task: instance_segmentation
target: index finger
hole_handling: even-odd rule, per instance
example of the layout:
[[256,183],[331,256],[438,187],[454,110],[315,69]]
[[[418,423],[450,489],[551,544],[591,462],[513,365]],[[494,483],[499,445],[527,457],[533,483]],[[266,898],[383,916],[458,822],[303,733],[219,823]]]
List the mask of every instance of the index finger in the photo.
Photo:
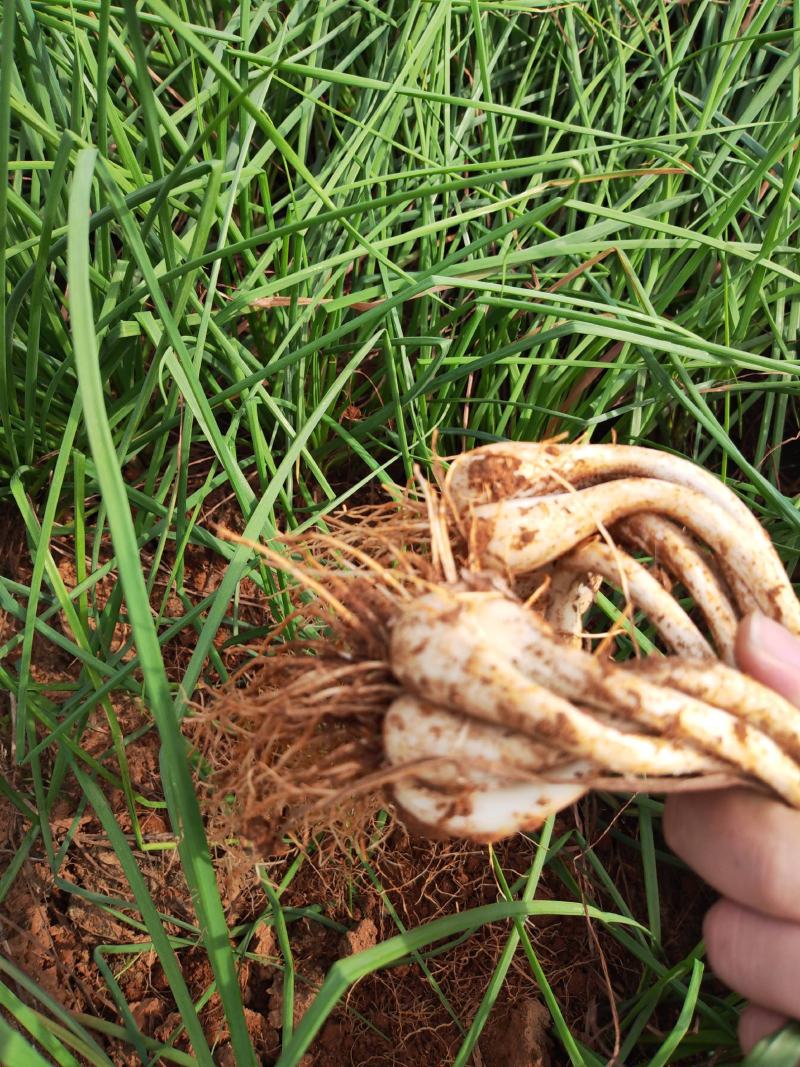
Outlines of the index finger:
[[800,639],[771,619],[759,613],[753,613],[745,618],[739,626],[736,641],[736,660],[741,670],[773,689],[787,699],[800,706]]
[[[800,841],[800,813],[780,802],[743,788],[714,794],[683,794],[666,800],[663,828],[669,846],[719,892],[740,904],[777,918],[800,921],[800,853],[795,844]],[[737,634],[736,653],[740,669],[800,706],[800,639],[762,614],[754,614],[744,619]]]
[[800,812],[754,791],[742,788],[701,794],[680,794],[668,799],[664,810],[663,830],[669,846],[714,888],[731,900],[773,917],[800,922],[800,852],[794,844],[800,840]]

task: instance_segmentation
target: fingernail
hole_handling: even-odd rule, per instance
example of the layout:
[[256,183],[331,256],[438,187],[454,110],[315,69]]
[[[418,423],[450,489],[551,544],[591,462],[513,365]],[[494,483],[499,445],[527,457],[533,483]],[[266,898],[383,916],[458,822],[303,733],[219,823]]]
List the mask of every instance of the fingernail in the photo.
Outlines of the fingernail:
[[759,612],[754,612],[743,623],[747,628],[747,639],[749,644],[757,648],[762,657],[767,657],[775,662],[800,669],[800,639],[769,617]]

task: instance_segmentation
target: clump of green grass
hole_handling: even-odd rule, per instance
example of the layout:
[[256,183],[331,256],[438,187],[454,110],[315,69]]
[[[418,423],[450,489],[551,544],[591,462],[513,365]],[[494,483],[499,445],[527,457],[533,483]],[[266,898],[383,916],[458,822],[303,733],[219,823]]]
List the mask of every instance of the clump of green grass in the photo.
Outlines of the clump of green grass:
[[[72,1017],[9,960],[0,961],[0,1043],[8,1062],[111,1063],[101,1041],[109,1034],[148,1061],[212,1065],[214,1054],[181,965],[188,946],[208,957],[237,1065],[255,1064],[236,975],[254,930],[228,929],[180,720],[201,684],[226,680],[228,656],[253,644],[263,631],[242,607],[244,582],[270,600],[276,620],[288,605],[276,575],[215,535],[212,511],[224,500],[240,514],[245,538],[309,526],[374,484],[405,480],[431,460],[435,434],[446,452],[496,439],[584,433],[673,449],[719,472],[761,515],[790,567],[799,553],[797,430],[800,10],[796,0],[613,3],[608,0],[413,0],[264,3],[3,0],[0,69],[0,483],[7,511],[28,546],[18,572],[0,575],[0,608],[9,622],[0,656],[0,685],[12,697],[2,725],[8,760],[0,791],[18,815],[22,836],[0,879],[0,899],[8,900],[27,863],[42,862],[61,893],[87,896],[67,875],[75,828],[55,840],[51,815],[65,788],[100,824],[128,882],[125,899],[90,894],[90,907],[125,916],[132,940],[106,948],[111,959],[155,951],[183,1023],[168,1042],[152,1041],[135,1022],[118,981],[119,967],[95,956],[118,1021]],[[735,1061],[735,1001],[712,991],[698,947],[679,962],[664,957],[659,890],[674,868],[656,844],[660,804],[640,799],[633,853],[643,870],[648,925],[644,929],[586,839],[596,895],[615,904],[592,911],[642,969],[638,993],[619,1005],[619,1062]],[[518,882],[497,866],[498,902],[420,926],[335,965],[295,1033],[287,1012],[281,1065],[294,1064],[353,981],[489,921],[508,920],[508,940],[477,1016],[468,1022],[455,1063],[466,1065],[519,949],[550,1011],[560,1055],[576,1065],[606,1062],[571,1033],[541,965],[527,917],[596,907],[572,876],[548,825],[529,873]],[[152,848],[176,849],[197,922],[181,934],[155,904],[142,860]],[[159,745],[162,790],[144,795],[130,775],[128,752],[143,732],[127,733],[117,711],[120,696],[143,700]],[[198,548],[225,570],[214,593],[196,596],[186,581],[186,555]],[[272,892],[263,920],[275,924],[291,1006],[294,965],[279,893]],[[35,671],[41,644],[58,649],[75,668],[60,686]],[[169,840],[149,841],[141,813],[167,807]],[[178,632],[195,633],[191,654],[177,669],[164,653]],[[786,1035],[758,1063],[795,1062],[798,1044]],[[563,901],[535,898],[543,870],[562,883]],[[103,714],[109,749],[93,752],[86,727]],[[108,798],[114,788],[124,797],[125,829]],[[673,1024],[649,1032],[667,1006]],[[98,596],[109,574],[120,582]]]

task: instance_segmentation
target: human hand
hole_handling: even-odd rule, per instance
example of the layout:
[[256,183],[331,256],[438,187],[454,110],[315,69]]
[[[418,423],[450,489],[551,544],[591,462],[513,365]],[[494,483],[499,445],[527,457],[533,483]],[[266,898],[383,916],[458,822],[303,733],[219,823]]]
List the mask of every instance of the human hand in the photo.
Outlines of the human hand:
[[[800,812],[745,788],[712,793],[681,794],[667,799],[662,826],[669,846],[724,897],[709,910],[703,926],[709,964],[718,977],[750,1002],[741,1015],[738,1035],[744,1052],[792,1018],[800,1018],[800,839]],[[736,655],[739,668],[800,706],[800,640],[766,617],[754,614],[742,621],[737,638]]]

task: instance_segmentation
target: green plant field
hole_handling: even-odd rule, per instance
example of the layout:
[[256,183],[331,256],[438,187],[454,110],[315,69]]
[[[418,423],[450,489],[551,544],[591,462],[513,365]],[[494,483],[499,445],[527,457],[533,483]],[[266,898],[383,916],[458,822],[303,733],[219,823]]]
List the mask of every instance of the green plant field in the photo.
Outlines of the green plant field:
[[[291,1006],[304,977],[293,956],[297,910],[281,903],[305,857],[250,873],[261,904],[243,921],[232,915],[221,876],[224,851],[203,820],[201,766],[185,743],[181,718],[255,648],[268,623],[252,605],[270,603],[274,623],[286,604],[277,575],[216,534],[219,514],[236,515],[248,539],[311,525],[341,505],[411,476],[433,456],[496,440],[580,435],[654,445],[694,459],[726,480],[763,519],[790,570],[800,553],[797,355],[800,320],[800,0],[562,0],[348,0],[233,3],[198,0],[2,0],[0,71],[0,658],[0,800],[7,829],[0,868],[0,915],[7,947],[33,876],[65,915],[91,914],[91,968],[79,976],[96,1008],[77,1013],[13,952],[0,957],[0,1062],[21,1065],[273,1063],[254,1048],[239,978],[258,930],[272,926],[283,984],[282,1067],[300,1063],[333,1012],[346,1013],[347,991],[372,972],[408,963],[457,1021],[451,1063],[468,1065],[513,972],[525,974],[550,1013],[553,1064],[737,1063],[736,1002],[705,970],[701,943],[675,957],[665,894],[681,869],[660,841],[658,799],[600,798],[595,833],[613,840],[639,881],[635,901],[575,821],[550,824],[530,843],[528,871],[504,870],[501,851],[482,850],[496,887],[495,901],[410,925],[397,917],[396,934],[334,964],[296,1029]],[[539,916],[591,921],[634,975],[612,1009],[600,983],[601,1037],[595,1048],[573,1026],[537,944]],[[504,943],[473,1015],[436,984],[431,967],[445,946],[455,958],[488,923],[499,923]],[[161,977],[158,998],[175,1015],[169,1035],[152,1036],[126,990],[127,972],[146,956]],[[92,848],[117,870],[116,888],[75,875]],[[793,1065],[800,1042],[789,1032],[748,1062]],[[173,911],[153,885],[154,864],[179,886]],[[309,922],[330,923],[323,893],[307,902]],[[192,570],[201,555],[216,581],[201,589]],[[203,989],[189,976],[187,961],[207,967]],[[214,1037],[206,1009],[212,998],[223,1021]],[[577,881],[571,858],[580,852],[587,875]],[[407,1063],[388,1044],[383,1063]]]

